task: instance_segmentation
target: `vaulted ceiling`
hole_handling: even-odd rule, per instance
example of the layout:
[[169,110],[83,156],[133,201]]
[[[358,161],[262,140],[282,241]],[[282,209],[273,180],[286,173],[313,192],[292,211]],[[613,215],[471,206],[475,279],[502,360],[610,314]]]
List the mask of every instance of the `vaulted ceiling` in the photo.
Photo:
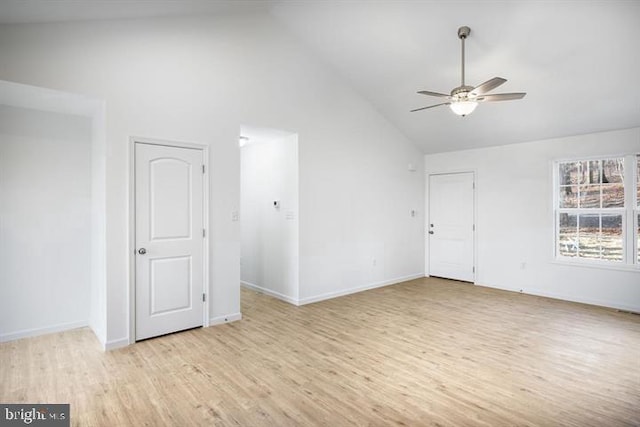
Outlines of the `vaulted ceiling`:
[[[13,23],[199,14],[262,13],[271,15],[340,74],[385,117],[427,153],[499,145],[608,130],[640,126],[640,103],[639,88],[640,52],[636,40],[640,17],[640,2],[636,1],[240,1],[84,1],[6,0],[0,3],[0,23]],[[438,99],[416,94],[423,89],[446,93],[460,84],[460,43],[456,31],[462,24],[472,28],[467,42],[466,75],[467,84],[476,85],[498,75],[509,80],[495,92],[528,92],[523,100],[479,105],[474,113],[466,117],[455,116],[447,107],[409,113],[411,109],[438,103]]]

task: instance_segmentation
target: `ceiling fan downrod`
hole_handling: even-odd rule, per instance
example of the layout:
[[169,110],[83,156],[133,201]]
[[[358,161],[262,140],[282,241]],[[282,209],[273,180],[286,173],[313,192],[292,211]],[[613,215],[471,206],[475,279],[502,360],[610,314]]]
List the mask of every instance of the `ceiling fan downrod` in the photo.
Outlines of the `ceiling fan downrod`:
[[458,36],[461,40],[461,64],[462,62],[461,71],[461,86],[464,87],[465,85],[465,40],[471,32],[470,28],[466,26],[463,26],[458,29]]

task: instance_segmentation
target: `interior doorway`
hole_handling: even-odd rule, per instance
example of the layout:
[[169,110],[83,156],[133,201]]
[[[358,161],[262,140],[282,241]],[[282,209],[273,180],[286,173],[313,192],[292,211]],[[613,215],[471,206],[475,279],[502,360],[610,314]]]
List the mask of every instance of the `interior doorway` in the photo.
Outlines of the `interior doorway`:
[[439,277],[471,282],[475,281],[475,175],[472,171],[461,173],[439,174],[429,175],[428,181],[429,201],[429,218],[427,227],[429,275]]
[[299,248],[298,145],[298,136],[294,133],[280,130],[247,126],[242,126],[240,134],[241,178],[241,281],[243,286],[275,297],[294,304],[298,304],[299,292]]
[[91,327],[103,347],[107,343],[106,328],[106,166],[105,113],[104,101],[76,94],[0,80],[0,236],[0,342],[87,326]]

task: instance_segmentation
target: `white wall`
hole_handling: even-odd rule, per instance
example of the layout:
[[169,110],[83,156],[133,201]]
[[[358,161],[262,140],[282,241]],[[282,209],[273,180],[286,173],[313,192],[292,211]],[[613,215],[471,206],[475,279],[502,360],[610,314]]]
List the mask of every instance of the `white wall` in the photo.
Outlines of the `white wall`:
[[[339,77],[266,15],[208,17],[0,26],[0,79],[63,90],[105,100],[106,124],[106,264],[107,348],[129,342],[129,183],[129,136],[136,136],[210,144],[211,215],[209,219],[211,276],[210,315],[214,323],[239,313],[240,249],[239,223],[231,221],[231,212],[239,210],[240,198],[238,131],[242,122],[291,131],[299,134],[300,186],[300,298],[323,297],[423,274],[423,202],[422,155],[409,141]],[[417,166],[417,172],[407,172],[409,162]],[[418,217],[411,218],[408,211],[418,209]]]
[[[330,133],[328,128],[319,140],[307,143],[307,134],[300,132],[300,302],[304,304],[347,293],[424,276],[424,172],[422,155],[412,146],[397,138],[395,129],[385,126],[369,126],[376,121],[374,113],[358,105],[351,105],[336,101],[335,114],[350,119],[333,123]],[[417,215],[411,216],[412,209]]]
[[[275,137],[261,137],[260,133],[243,128],[241,135],[249,136],[249,140],[241,149],[241,223],[242,233],[241,268],[241,280],[245,284],[293,303],[297,303],[299,292],[298,173],[298,135],[291,135]],[[274,207],[274,201],[279,201],[279,208]]]
[[625,271],[554,263],[554,236],[552,168],[554,160],[595,156],[608,156],[640,152],[640,128],[631,129],[577,136],[490,148],[437,154],[425,156],[426,174],[476,169],[477,209],[477,274],[476,283],[481,285],[587,303],[640,311],[640,271]]
[[0,111],[0,341],[39,333],[87,325],[89,319],[91,272],[91,121],[86,117],[11,107],[2,105]]
[[91,152],[91,216],[92,220],[91,229],[92,240],[91,255],[91,305],[89,323],[101,344],[104,348],[107,340],[106,334],[107,316],[106,296],[107,292],[106,283],[106,166],[105,116],[104,104],[96,100],[92,110],[91,123],[92,127]]

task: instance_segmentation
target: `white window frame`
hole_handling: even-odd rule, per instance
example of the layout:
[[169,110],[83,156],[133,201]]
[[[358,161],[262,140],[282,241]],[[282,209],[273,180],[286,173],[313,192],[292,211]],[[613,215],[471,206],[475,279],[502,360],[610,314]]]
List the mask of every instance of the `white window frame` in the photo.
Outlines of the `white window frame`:
[[640,237],[640,222],[638,217],[640,216],[640,198],[637,196],[640,188],[640,153],[638,153],[629,157],[634,157],[632,163],[634,175],[630,179],[632,183],[632,193],[631,197],[632,207],[632,218],[630,222],[632,225],[634,231],[632,235],[634,241],[633,260],[637,268],[640,269],[640,243],[639,245]]
[[[638,254],[640,250],[638,246],[638,215],[640,211],[639,201],[637,197],[637,184],[636,179],[639,153],[615,155],[587,156],[562,159],[558,159],[553,162],[553,219],[554,223],[553,232],[554,261],[562,263],[627,270],[640,270],[640,262],[638,262]],[[618,159],[624,158],[624,208],[559,208],[560,188],[559,165],[563,163]],[[561,213],[567,213],[575,215],[588,214],[610,214],[622,216],[623,255],[622,261],[616,261],[562,256],[559,252],[559,222]]]

